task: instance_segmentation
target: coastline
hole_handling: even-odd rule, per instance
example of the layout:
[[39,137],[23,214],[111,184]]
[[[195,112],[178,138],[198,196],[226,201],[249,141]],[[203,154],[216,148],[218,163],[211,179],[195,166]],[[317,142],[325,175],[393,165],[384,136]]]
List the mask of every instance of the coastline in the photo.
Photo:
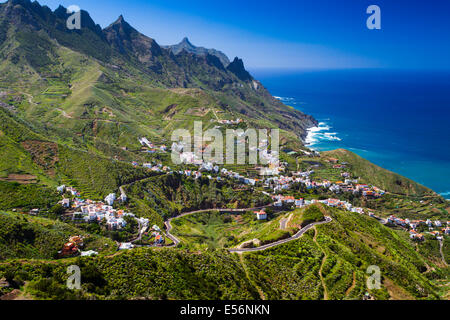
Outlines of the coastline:
[[305,145],[309,148],[315,151],[321,151],[314,149],[314,146],[322,141],[342,141],[342,139],[338,137],[338,133],[334,132],[329,132],[332,127],[325,122],[318,122],[317,126],[309,128],[307,131],[307,135],[304,141]]
[[[419,73],[413,77],[402,72],[388,73],[370,70],[365,72],[341,71],[337,72],[303,73],[293,71],[289,73],[261,72],[258,76],[275,96],[285,104],[312,116],[321,124],[306,129],[306,135],[302,140],[305,146],[319,152],[340,149],[347,149],[379,166],[392,171],[430,188],[447,200],[450,200],[450,186],[447,178],[450,174],[450,149],[442,147],[447,144],[445,139],[450,113],[450,95],[448,90],[450,83],[443,82],[440,75]],[[374,98],[368,101],[365,97],[365,92],[375,92]],[[422,129],[416,129],[419,122]],[[386,87],[386,81],[391,85]]]

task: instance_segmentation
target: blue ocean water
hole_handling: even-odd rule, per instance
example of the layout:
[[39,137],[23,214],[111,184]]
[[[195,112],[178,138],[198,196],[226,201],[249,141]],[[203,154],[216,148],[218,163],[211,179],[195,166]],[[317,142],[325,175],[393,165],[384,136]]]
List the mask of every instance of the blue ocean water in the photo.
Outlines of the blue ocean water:
[[253,75],[265,85],[271,93],[285,103],[315,117],[320,123],[318,128],[313,129],[308,139],[311,148],[319,151],[332,150],[338,148],[346,148],[383,167],[403,175],[431,188],[448,199],[450,198],[450,72],[442,72],[375,70],[303,71],[252,70]]

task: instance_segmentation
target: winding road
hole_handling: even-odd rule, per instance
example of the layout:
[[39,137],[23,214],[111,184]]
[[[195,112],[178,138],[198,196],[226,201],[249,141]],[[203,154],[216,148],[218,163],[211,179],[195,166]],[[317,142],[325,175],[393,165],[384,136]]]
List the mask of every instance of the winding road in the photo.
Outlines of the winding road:
[[[289,238],[281,240],[255,248],[245,248],[239,249],[235,248],[227,249],[230,253],[237,253],[256,252],[265,250],[299,239],[306,232],[315,226],[332,222],[332,217],[326,216],[324,221],[312,223],[299,230],[296,234]],[[199,213],[214,211],[225,212],[239,212],[254,211],[263,209],[272,206],[270,205],[256,208],[238,209],[213,209],[201,210],[190,212],[185,213],[178,216],[170,219],[165,222],[166,229],[166,233],[167,237],[173,241],[175,247],[182,241],[170,233],[173,228],[171,224],[173,220],[177,219],[194,214]]]
[[315,226],[323,224],[330,223],[332,220],[332,218],[327,216],[325,221],[318,222],[312,223],[308,225],[300,230],[293,236],[289,238],[281,240],[262,246],[256,248],[234,249],[228,249],[229,252],[234,253],[256,252],[265,250],[287,243],[291,241],[297,240],[302,237],[303,234]]
[[173,235],[169,233],[173,228],[171,224],[172,221],[183,217],[199,213],[211,212],[212,211],[224,212],[235,213],[261,210],[267,208],[272,207],[272,205],[267,205],[265,206],[252,208],[238,209],[205,209],[188,212],[182,214],[172,218],[168,219],[165,223],[166,229],[166,236],[174,242],[174,246],[177,246],[181,241]]

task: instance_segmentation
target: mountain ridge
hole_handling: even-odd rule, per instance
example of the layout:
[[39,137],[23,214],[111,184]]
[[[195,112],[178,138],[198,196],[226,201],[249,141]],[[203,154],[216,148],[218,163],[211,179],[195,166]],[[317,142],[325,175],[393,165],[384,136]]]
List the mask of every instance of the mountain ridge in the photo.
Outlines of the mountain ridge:
[[198,47],[192,44],[188,38],[184,37],[180,43],[174,45],[170,45],[162,46],[163,48],[171,50],[175,55],[180,54],[184,50],[189,53],[193,53],[200,56],[205,56],[208,54],[215,56],[219,59],[224,67],[227,67],[230,63],[230,61],[226,54],[218,50],[214,49],[209,49],[202,47]]
[[[282,129],[291,131],[301,138],[306,137],[306,129],[317,123],[312,117],[287,107],[273,97],[260,83],[256,84],[242,65],[237,68],[225,68],[217,56],[210,54],[200,55],[183,50],[177,56],[170,50],[162,47],[153,39],[137,31],[121,16],[113,23],[104,29],[94,22],[86,11],[81,10],[82,26],[81,30],[68,30],[65,25],[68,15],[65,8],[61,6],[52,12],[49,8],[27,0],[10,0],[0,6],[0,25],[6,25],[6,32],[0,35],[0,55],[5,59],[4,66],[10,69],[28,70],[36,75],[43,86],[50,73],[54,78],[53,69],[61,67],[61,57],[59,53],[63,47],[78,52],[96,60],[103,70],[101,79],[111,81],[111,77],[106,75],[120,70],[120,82],[125,78],[131,78],[148,83],[155,87],[161,87],[169,89],[178,88],[198,88],[220,100],[228,100],[223,107],[229,108],[232,112],[263,119],[277,125]],[[21,70],[17,76],[18,81],[30,82],[29,77],[21,79]]]

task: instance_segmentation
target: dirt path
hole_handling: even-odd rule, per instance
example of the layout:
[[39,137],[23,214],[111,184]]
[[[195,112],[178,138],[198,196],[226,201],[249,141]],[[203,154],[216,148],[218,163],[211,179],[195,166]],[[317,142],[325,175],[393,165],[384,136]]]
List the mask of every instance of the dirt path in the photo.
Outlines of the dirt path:
[[448,266],[447,261],[446,263],[445,257],[443,251],[443,242],[441,239],[439,242],[440,248],[440,252],[442,260],[445,266]]
[[318,232],[316,228],[314,226],[315,234],[313,240],[320,249],[324,254],[321,265],[319,271],[319,276],[321,280],[322,285],[324,290],[324,300],[328,300],[328,292],[322,273],[323,267],[325,262],[328,257],[328,256],[318,243],[316,239],[317,237]]
[[23,92],[19,92],[19,93],[27,96],[28,100],[29,103],[35,106],[38,105],[34,102],[33,101],[34,97],[30,94]]
[[351,292],[352,292],[356,285],[356,273],[354,270],[353,275],[353,281],[351,286],[347,289],[346,293],[346,297],[348,297]]
[[293,214],[292,212],[289,216],[289,217],[281,219],[280,222],[280,228],[281,230],[285,230],[287,226],[293,215]]
[[246,274],[246,276],[251,284],[256,288],[259,294],[261,300],[267,300],[264,293],[260,287],[250,278],[250,275],[244,259],[242,254],[239,254],[239,258],[242,265]]

